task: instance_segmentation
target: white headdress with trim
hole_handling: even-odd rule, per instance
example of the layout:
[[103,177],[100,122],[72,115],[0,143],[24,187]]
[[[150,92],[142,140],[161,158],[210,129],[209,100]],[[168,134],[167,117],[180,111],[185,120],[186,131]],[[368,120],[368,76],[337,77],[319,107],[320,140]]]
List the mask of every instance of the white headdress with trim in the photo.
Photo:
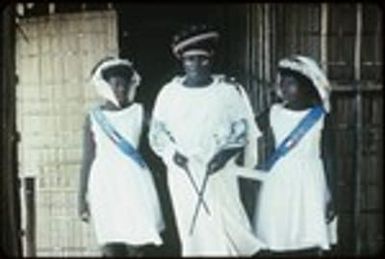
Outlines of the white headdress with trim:
[[287,58],[286,58],[279,61],[278,68],[282,68],[292,70],[297,72],[305,76],[310,79],[319,94],[326,112],[330,112],[330,100],[331,87],[330,83],[325,74],[316,62],[312,59],[308,57],[297,55]]
[[172,51],[174,55],[178,58],[180,58],[184,55],[202,55],[211,56],[214,49],[214,46],[219,37],[219,32],[207,25],[202,24],[198,25],[193,25],[175,35],[172,45]]
[[[103,76],[103,71],[116,66],[126,66],[130,68],[133,72],[129,87],[134,90],[128,91],[128,95],[132,95],[133,91],[135,92],[136,88],[140,85],[141,77],[133,67],[133,63],[126,59],[122,59],[114,57],[109,58],[111,59],[107,59],[99,65],[91,75],[91,82],[95,87],[96,91],[99,96],[108,100],[112,102],[119,107],[120,105],[114,93],[111,88],[110,84],[107,82]],[[133,98],[133,96],[128,96],[129,98]]]

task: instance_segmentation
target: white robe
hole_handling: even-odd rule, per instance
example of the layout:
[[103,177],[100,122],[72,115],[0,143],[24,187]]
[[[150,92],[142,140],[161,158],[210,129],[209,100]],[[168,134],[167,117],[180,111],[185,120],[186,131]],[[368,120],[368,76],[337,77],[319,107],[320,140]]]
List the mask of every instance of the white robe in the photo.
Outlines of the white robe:
[[[141,167],[124,153],[112,142],[92,116],[91,117],[91,128],[96,146],[96,155],[91,167],[87,195],[98,244],[102,245],[109,242],[124,242],[133,245],[153,244],[158,245],[162,244],[160,233],[164,228],[164,224],[160,205],[151,172]],[[143,115],[143,106],[136,103],[129,107],[118,111],[102,111],[116,130],[136,148],[138,144],[142,129]]]
[[192,236],[189,231],[198,197],[185,171],[175,164],[172,159],[175,151],[179,151],[189,159],[188,165],[198,187],[201,188],[208,163],[213,156],[221,150],[233,147],[245,147],[245,161],[248,166],[256,165],[256,138],[261,134],[255,124],[251,107],[243,89],[225,81],[223,76],[215,76],[211,84],[202,88],[189,88],[182,85],[183,78],[177,77],[161,89],[155,104],[150,132],[150,144],[153,149],[163,160],[167,166],[168,172],[168,183],[176,217],[177,225],[182,244],[182,256],[234,256],[251,255],[264,246],[252,233],[252,229],[240,199],[239,188],[237,182],[237,171],[232,160],[226,167],[208,178],[207,186],[204,196],[210,211],[210,216],[202,206]]

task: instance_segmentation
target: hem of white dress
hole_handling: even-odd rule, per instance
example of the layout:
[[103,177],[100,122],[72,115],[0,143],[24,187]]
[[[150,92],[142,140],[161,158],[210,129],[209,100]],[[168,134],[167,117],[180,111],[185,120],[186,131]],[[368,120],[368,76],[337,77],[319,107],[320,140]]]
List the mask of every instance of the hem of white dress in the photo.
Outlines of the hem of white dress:
[[286,252],[290,251],[299,250],[309,249],[317,247],[323,250],[330,250],[330,245],[328,244],[301,244],[303,245],[289,246],[269,246],[269,250],[271,250],[277,252]]
[[154,245],[159,246],[163,244],[163,241],[159,239],[160,240],[149,240],[139,241],[135,241],[124,239],[114,239],[102,241],[98,242],[99,246],[103,246],[108,243],[113,243],[117,242],[120,243],[124,243],[128,245],[142,246],[145,245]]

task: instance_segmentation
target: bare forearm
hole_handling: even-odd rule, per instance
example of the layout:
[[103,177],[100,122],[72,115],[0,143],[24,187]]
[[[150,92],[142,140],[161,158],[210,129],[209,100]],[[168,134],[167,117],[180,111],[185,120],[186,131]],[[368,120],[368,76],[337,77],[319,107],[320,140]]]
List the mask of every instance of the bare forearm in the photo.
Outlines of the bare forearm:
[[328,186],[333,199],[337,198],[336,197],[336,192],[337,180],[335,166],[335,144],[334,133],[330,127],[329,128],[329,124],[325,124],[327,125],[324,130],[322,136],[322,157],[324,162],[325,174]]
[[80,172],[79,186],[79,190],[78,195],[79,200],[84,200],[87,192],[88,181],[90,170],[90,165],[83,165]]
[[90,120],[87,116],[84,128],[83,137],[83,154],[81,168],[80,172],[79,187],[79,199],[84,199],[87,192],[88,180],[92,163],[95,157],[95,145],[93,139],[90,124]]

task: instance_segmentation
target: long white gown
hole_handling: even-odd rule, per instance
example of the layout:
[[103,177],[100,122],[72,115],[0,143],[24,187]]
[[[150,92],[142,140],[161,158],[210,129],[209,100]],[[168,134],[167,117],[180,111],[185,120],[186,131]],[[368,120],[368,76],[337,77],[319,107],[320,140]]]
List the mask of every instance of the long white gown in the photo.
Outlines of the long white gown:
[[[92,165],[88,185],[88,198],[92,218],[98,243],[102,245],[108,242],[124,242],[133,245],[151,244],[159,245],[163,243],[159,233],[165,228],[158,198],[151,172],[142,168],[120,150],[108,137],[91,115],[91,128],[96,146],[96,155]],[[129,107],[118,111],[102,111],[118,132],[137,148],[143,124],[143,108],[141,104],[135,103]]]
[[[330,196],[326,181],[323,164],[320,155],[321,130],[324,124],[324,118],[321,118],[289,153],[278,161],[271,170],[267,179],[263,183],[259,193],[259,197],[255,212],[254,225],[256,235],[267,244],[270,249],[277,251],[304,249],[314,247],[319,247],[323,249],[329,249],[330,244],[336,243],[335,234],[328,231],[336,231],[328,226],[325,219],[327,202]],[[271,107],[270,119],[275,138],[276,146],[282,141],[308,112],[309,109],[302,111],[293,111],[285,108],[280,104],[276,104]]]
[[209,160],[220,150],[232,147],[247,147],[246,157],[248,165],[254,165],[256,161],[256,139],[260,133],[255,124],[250,104],[246,98],[242,88],[236,89],[235,85],[230,84],[225,81],[223,76],[214,76],[214,80],[210,85],[200,88],[189,88],[182,85],[183,77],[177,77],[161,89],[155,104],[149,138],[151,147],[163,160],[167,166],[168,172],[168,183],[174,208],[179,234],[181,238],[183,256],[228,256],[251,255],[260,249],[264,245],[253,235],[251,225],[241,203],[237,181],[237,173],[231,163],[224,169],[209,177],[204,197],[210,211],[210,216],[202,206],[194,230],[191,236],[189,231],[198,197],[185,171],[175,164],[172,159],[174,152],[178,151],[186,156],[189,160],[189,168],[197,185],[201,188]]

